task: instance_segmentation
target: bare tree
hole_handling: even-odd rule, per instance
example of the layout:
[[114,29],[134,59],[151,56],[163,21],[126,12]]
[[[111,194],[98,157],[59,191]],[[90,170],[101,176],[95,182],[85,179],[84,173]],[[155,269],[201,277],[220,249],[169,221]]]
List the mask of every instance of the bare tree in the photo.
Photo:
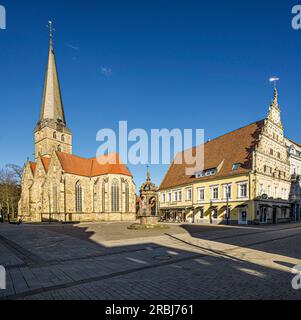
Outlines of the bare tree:
[[17,210],[18,206],[18,202],[20,198],[21,190],[22,168],[16,165],[8,165],[1,169],[0,170],[0,210],[5,213],[11,217],[15,217]]

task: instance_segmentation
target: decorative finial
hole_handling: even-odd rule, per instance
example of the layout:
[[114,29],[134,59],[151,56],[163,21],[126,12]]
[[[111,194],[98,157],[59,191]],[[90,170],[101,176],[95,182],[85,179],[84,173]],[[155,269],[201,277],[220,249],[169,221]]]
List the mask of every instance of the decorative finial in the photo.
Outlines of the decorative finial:
[[53,32],[56,30],[53,28],[53,22],[52,21],[48,21],[48,25],[45,27],[49,28],[50,34],[50,38],[54,37],[53,36]]
[[150,168],[148,164],[147,167],[147,181],[150,181],[151,180],[150,176],[150,172],[149,168]]
[[278,103],[278,97],[277,82],[281,79],[277,77],[272,77],[271,79],[270,77],[270,82],[273,82],[274,84],[274,97],[273,102]]

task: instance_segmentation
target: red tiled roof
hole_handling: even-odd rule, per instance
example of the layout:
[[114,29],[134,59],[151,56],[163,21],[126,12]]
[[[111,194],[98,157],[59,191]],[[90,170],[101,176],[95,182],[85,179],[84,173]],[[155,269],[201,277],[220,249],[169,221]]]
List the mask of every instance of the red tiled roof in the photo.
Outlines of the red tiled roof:
[[[88,159],[60,152],[57,152],[57,155],[64,171],[71,174],[87,177],[93,177],[108,174],[119,174],[129,176],[133,176],[128,169],[121,161],[117,153],[106,155],[96,158]],[[117,159],[113,165],[111,162],[112,159]]]
[[288,139],[290,142],[296,145],[301,148],[301,144],[294,141],[290,139]]
[[36,163],[34,162],[30,162],[30,166],[32,171],[32,173],[34,173],[36,168]]
[[[186,164],[178,164],[172,163],[160,187],[161,190],[183,185],[189,184],[194,182],[212,180],[223,177],[237,175],[249,172],[252,168],[252,153],[257,142],[262,129],[264,125],[264,119],[224,135],[218,138],[204,144],[204,169],[210,169],[217,168],[222,164],[220,169],[217,174],[211,177],[196,178],[193,176],[186,175]],[[237,170],[233,171],[233,164],[237,163],[241,163],[241,167]],[[192,150],[195,154],[196,147]]]
[[46,157],[42,157],[44,158],[41,158],[42,163],[45,169],[46,173],[48,173],[48,171],[51,159]]

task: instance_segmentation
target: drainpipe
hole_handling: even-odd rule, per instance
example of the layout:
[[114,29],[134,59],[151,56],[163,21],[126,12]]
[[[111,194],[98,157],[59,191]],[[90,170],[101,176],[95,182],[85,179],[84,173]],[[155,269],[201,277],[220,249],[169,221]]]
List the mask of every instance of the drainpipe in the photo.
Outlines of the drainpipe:
[[194,199],[194,185],[192,185],[192,203],[193,217],[193,224],[195,224],[195,214]]
[[[249,199],[248,203],[250,204],[251,198],[251,188],[252,190],[251,181],[251,173],[249,173],[249,191],[248,189],[249,193],[248,191],[249,195]],[[254,206],[255,212],[251,213],[254,214],[254,218],[256,218],[255,216],[256,214],[255,203],[254,201]],[[248,213],[249,211],[249,204],[248,206]],[[247,220],[249,215],[249,213],[247,216]],[[248,224],[248,221],[247,222]]]

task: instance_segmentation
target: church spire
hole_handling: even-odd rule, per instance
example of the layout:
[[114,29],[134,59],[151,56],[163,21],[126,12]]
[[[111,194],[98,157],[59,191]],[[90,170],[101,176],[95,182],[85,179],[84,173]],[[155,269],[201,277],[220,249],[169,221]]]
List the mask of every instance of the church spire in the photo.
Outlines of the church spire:
[[49,20],[50,39],[48,60],[44,88],[41,110],[40,117],[40,123],[46,121],[50,121],[63,126],[66,126],[66,123],[64,111],[61,94],[55,57],[53,46],[53,31],[54,31],[51,20],[50,22]]
[[72,154],[72,132],[67,128],[61,94],[53,46],[53,31],[52,22],[49,21],[50,38],[49,43],[49,51],[44,88],[40,117],[34,133],[35,139],[35,158],[37,159],[41,157],[51,157],[54,151],[63,152],[68,154]]

